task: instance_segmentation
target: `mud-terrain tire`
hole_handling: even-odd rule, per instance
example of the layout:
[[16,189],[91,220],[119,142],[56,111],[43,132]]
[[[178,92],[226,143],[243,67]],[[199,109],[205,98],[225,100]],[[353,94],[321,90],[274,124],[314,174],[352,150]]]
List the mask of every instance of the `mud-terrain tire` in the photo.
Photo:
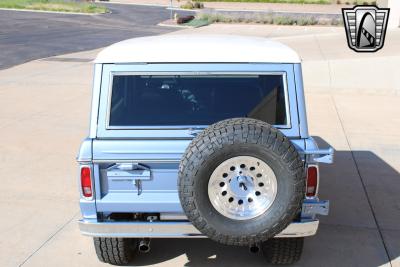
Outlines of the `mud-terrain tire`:
[[[260,243],[273,237],[287,227],[299,213],[304,196],[305,184],[305,179],[303,163],[293,144],[278,130],[266,123],[258,120],[246,118],[238,118],[224,120],[210,126],[194,138],[186,150],[180,163],[178,185],[180,201],[184,211],[188,218],[199,231],[213,240],[223,244],[245,246]],[[276,195],[271,205],[266,211],[254,218],[238,220],[230,218],[217,211],[211,202],[208,189],[210,180],[214,170],[225,161],[239,156],[249,156],[265,162],[272,170],[276,176],[277,186]],[[250,177],[254,182],[255,178]]]
[[114,265],[125,265],[129,263],[133,260],[135,253],[138,247],[138,240],[131,238],[103,238],[95,237],[94,239],[93,237],[95,249],[97,256],[100,261]]
[[268,263],[275,264],[293,264],[297,262],[301,257],[304,241],[304,237],[298,238],[275,238],[268,240],[262,244],[261,248],[264,255]]

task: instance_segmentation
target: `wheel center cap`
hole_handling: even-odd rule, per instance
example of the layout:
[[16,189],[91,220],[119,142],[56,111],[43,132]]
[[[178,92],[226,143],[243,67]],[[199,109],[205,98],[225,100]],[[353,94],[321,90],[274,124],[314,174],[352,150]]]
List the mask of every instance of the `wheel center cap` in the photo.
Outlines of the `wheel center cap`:
[[239,175],[231,179],[229,183],[230,188],[233,193],[238,197],[245,197],[250,194],[253,193],[254,189],[254,185],[252,177]]

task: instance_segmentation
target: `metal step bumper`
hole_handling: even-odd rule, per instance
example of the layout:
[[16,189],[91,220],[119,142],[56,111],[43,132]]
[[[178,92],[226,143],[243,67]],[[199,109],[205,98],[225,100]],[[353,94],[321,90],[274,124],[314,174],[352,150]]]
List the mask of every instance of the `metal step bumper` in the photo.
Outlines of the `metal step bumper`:
[[[190,222],[186,221],[149,222],[98,222],[95,220],[79,220],[79,226],[80,230],[83,235],[95,237],[146,238],[202,238],[206,237],[197,230]],[[291,223],[288,227],[275,237],[283,238],[288,237],[303,237],[315,235],[318,228],[319,222],[318,220],[308,220],[304,221]]]

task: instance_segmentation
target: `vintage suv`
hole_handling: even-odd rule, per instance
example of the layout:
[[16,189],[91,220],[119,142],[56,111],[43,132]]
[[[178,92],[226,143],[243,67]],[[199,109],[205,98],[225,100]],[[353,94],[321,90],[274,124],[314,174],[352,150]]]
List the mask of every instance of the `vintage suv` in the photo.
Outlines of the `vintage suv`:
[[318,163],[332,163],[333,149],[320,149],[308,133],[300,58],[293,50],[281,44],[262,38],[215,35],[167,35],[132,39],[112,45],[101,52],[95,61],[92,108],[89,136],[83,141],[77,159],[80,165],[80,204],[82,218],[79,222],[81,233],[93,237],[96,254],[101,261],[119,265],[131,262],[137,250],[144,252],[150,251],[150,238],[184,238],[207,237],[217,242],[230,245],[248,246],[253,253],[262,250],[268,262],[276,264],[289,264],[297,261],[301,255],[304,237],[315,235],[319,222],[315,215],[328,213],[328,201],[318,200],[319,171]]

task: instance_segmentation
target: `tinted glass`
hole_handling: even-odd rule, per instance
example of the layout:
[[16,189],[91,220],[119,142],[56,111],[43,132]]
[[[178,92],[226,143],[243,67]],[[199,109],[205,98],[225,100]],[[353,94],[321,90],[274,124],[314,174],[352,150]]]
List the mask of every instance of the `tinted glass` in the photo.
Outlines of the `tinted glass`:
[[195,76],[182,75],[164,76],[126,75],[126,76],[113,76],[112,93],[109,122],[109,126],[174,126],[197,125],[208,125],[227,118],[244,117],[259,119],[274,125],[287,125],[285,102],[284,82],[282,75],[217,75]]

